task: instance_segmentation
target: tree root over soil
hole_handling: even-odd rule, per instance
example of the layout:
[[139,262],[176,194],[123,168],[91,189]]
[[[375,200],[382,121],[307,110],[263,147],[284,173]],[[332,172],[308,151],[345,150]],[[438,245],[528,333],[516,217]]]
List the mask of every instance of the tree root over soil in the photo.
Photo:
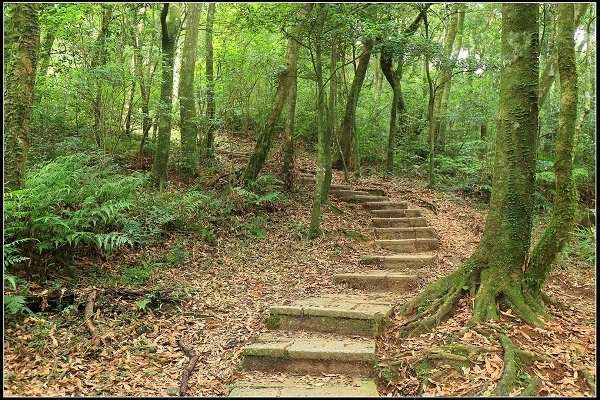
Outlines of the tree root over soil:
[[91,335],[92,341],[92,345],[97,345],[99,341],[99,337],[96,329],[92,321],[93,313],[94,306],[97,294],[97,290],[93,290],[89,295],[87,303],[85,308],[84,315],[84,321],[87,328]]
[[190,360],[183,373],[182,380],[179,393],[180,396],[185,396],[187,391],[188,385],[189,380],[196,364],[199,358],[199,356],[193,348],[186,346],[182,339],[178,339],[177,343],[183,351],[190,359]]
[[547,295],[542,295],[535,297],[524,290],[523,284],[519,278],[505,277],[499,277],[494,267],[484,268],[476,267],[477,263],[471,259],[465,263],[454,272],[430,284],[420,293],[401,307],[399,314],[408,318],[400,324],[399,336],[415,336],[426,332],[447,319],[463,295],[469,294],[474,300],[472,322],[479,323],[489,320],[497,320],[499,304],[505,303],[525,322],[538,327],[545,325],[545,320],[550,318],[550,314],[546,311],[545,304],[549,299]]

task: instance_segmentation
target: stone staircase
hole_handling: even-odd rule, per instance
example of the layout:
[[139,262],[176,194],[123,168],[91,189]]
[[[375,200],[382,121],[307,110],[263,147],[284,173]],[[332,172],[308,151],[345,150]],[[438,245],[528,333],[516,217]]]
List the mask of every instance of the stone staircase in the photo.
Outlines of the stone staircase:
[[[360,262],[366,269],[358,273],[335,274],[331,277],[335,283],[362,290],[362,294],[332,294],[292,301],[290,305],[272,305],[266,324],[271,331],[243,349],[242,368],[247,371],[264,371],[259,377],[235,382],[230,389],[229,397],[312,397],[323,396],[346,397],[377,397],[378,393],[373,377],[376,361],[376,337],[389,320],[398,293],[414,289],[419,282],[414,269],[437,264],[437,257],[433,251],[439,247],[435,232],[418,209],[410,209],[406,202],[392,202],[381,189],[332,184],[329,195],[342,201],[360,204],[372,213],[376,245],[395,255],[364,255]],[[314,184],[315,178],[312,174],[301,174],[299,179],[308,185]],[[315,383],[324,374],[336,374],[334,379]],[[289,375],[285,379],[272,373],[284,372]]]

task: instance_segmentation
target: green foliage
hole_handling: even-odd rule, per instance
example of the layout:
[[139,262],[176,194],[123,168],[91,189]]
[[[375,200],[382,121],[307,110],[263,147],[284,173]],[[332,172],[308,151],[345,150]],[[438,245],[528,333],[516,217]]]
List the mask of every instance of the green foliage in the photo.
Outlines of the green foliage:
[[280,189],[283,184],[279,179],[271,175],[261,175],[254,181],[249,181],[246,188],[238,187],[233,188],[233,192],[239,196],[247,205],[261,207],[272,207],[276,204],[285,200],[286,198]]
[[247,221],[240,224],[241,232],[242,236],[248,237],[256,239],[261,240],[267,237],[268,231],[269,222],[266,217],[260,215],[256,215]]
[[124,284],[133,285],[139,285],[143,284],[147,282],[154,272],[156,268],[163,264],[158,262],[152,261],[142,260],[137,266],[131,267],[127,267],[122,270],[120,274],[120,279]]
[[590,227],[586,228],[578,228],[573,230],[571,239],[562,254],[562,258],[568,263],[571,263],[577,260],[580,260],[593,264],[596,258],[596,236],[595,227]]
[[8,192],[4,194],[6,224],[5,233],[7,240],[21,240],[25,238],[33,238],[36,242],[34,249],[41,252],[86,244],[92,245],[102,251],[111,251],[125,244],[133,245],[136,241],[127,229],[133,227],[127,216],[127,211],[132,205],[134,197],[146,179],[140,175],[122,176],[115,173],[116,167],[107,158],[97,154],[76,154],[69,156],[61,156],[30,173],[23,189]]

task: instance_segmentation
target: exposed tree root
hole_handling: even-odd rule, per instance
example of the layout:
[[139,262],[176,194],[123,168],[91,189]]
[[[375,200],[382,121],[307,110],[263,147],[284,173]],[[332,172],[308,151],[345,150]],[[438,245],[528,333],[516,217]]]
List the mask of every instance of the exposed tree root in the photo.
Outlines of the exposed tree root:
[[521,392],[519,396],[524,397],[532,397],[536,396],[538,388],[541,382],[539,378],[536,376],[534,377],[533,377],[531,381]]
[[93,290],[89,295],[87,303],[84,312],[84,318],[85,324],[92,337],[92,345],[97,345],[99,341],[99,337],[96,329],[92,321],[93,313],[94,306],[97,294],[97,290]]
[[178,339],[177,343],[183,351],[190,359],[190,360],[183,373],[182,380],[179,393],[180,396],[185,396],[186,394],[189,380],[199,357],[195,350],[191,347],[186,346],[182,339]]
[[498,337],[504,350],[504,371],[501,378],[493,392],[493,395],[502,396],[508,396],[515,383],[517,370],[517,360],[515,348],[511,340],[505,334],[499,334]]

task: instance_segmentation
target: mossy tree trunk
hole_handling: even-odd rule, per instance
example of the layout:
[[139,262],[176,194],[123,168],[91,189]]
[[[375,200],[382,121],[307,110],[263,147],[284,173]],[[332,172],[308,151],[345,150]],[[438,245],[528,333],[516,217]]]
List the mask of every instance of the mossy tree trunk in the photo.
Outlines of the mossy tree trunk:
[[40,34],[37,4],[11,4],[6,6],[8,24],[6,34],[5,81],[6,85],[4,91],[4,137],[3,148],[5,156],[4,183],[6,188],[13,189],[21,188],[25,182],[28,152],[30,145],[30,122],[34,91],[36,72],[36,68],[40,39]]
[[252,154],[247,165],[242,178],[244,182],[255,180],[264,166],[273,143],[276,125],[279,119],[290,89],[297,73],[297,64],[299,52],[299,45],[297,41],[303,27],[305,17],[310,11],[312,4],[307,3],[299,8],[297,21],[292,31],[291,38],[289,39],[285,61],[285,69],[279,74],[279,81],[273,104],[266,123],[261,132]]
[[363,43],[363,47],[348,96],[346,103],[345,112],[340,131],[340,151],[334,164],[339,169],[344,163],[348,171],[354,171],[358,168],[357,161],[358,157],[353,150],[357,147],[356,116],[356,109],[360,93],[367,71],[374,43],[372,39],[365,39]]
[[530,260],[526,270],[527,281],[532,295],[540,302],[542,291],[542,286],[551,267],[557,256],[564,247],[568,240],[575,220],[577,205],[577,191],[573,175],[573,154],[577,107],[577,75],[575,59],[574,26],[574,3],[558,3],[557,8],[557,39],[555,49],[557,56],[560,90],[560,101],[559,126],[556,141],[554,166],[556,178],[556,193],[554,198],[553,211],[550,221],[541,238],[533,249]]
[[216,8],[216,3],[208,3],[207,20],[205,40],[205,50],[206,54],[205,58],[206,68],[206,75],[207,91],[206,89],[207,103],[206,112],[208,123],[208,127],[205,139],[205,153],[207,158],[214,158],[214,142],[215,120],[215,112],[216,110],[214,92],[213,52],[213,31],[214,19]]
[[318,236],[320,229],[321,206],[324,198],[327,192],[326,183],[326,170],[327,156],[325,151],[327,134],[325,104],[325,92],[322,67],[322,33],[327,12],[327,5],[320,4],[314,29],[314,36],[315,50],[313,55],[311,49],[311,56],[313,60],[313,65],[316,78],[317,92],[317,131],[318,135],[316,177],[311,218],[311,222],[309,228],[309,236],[311,239]]
[[186,176],[191,177],[195,175],[198,165],[198,154],[197,139],[198,129],[195,98],[194,97],[194,77],[197,54],[199,28],[201,8],[201,3],[188,3],[188,14],[186,18],[186,35],[183,46],[179,86],[180,116],[181,126],[181,151],[183,166],[183,172]]
[[[551,51],[550,57],[543,71],[540,79],[539,102],[539,107],[541,108],[545,102],[546,99],[555,80],[557,69],[557,51]],[[576,28],[579,24],[588,7],[588,3],[579,3],[576,7],[574,25]]]
[[174,5],[170,7],[169,3],[165,3],[160,16],[161,28],[162,60],[160,100],[157,109],[158,128],[156,150],[151,172],[151,178],[154,184],[161,187],[167,182],[167,172],[169,156],[172,119],[173,70],[175,49],[177,36],[180,23],[180,11],[178,7]]
[[422,292],[403,306],[401,313],[408,315],[420,311],[406,322],[404,329],[406,333],[419,333],[424,332],[443,320],[463,294],[470,292],[474,297],[473,322],[480,322],[498,318],[498,301],[504,301],[526,322],[536,325],[544,324],[541,316],[546,315],[542,306],[531,297],[524,273],[528,258],[532,224],[538,117],[537,103],[539,71],[538,4],[506,4],[502,4],[502,31],[501,54],[503,68],[500,73],[500,102],[496,140],[496,152],[490,205],[482,239],[473,255],[453,273],[432,283]]

